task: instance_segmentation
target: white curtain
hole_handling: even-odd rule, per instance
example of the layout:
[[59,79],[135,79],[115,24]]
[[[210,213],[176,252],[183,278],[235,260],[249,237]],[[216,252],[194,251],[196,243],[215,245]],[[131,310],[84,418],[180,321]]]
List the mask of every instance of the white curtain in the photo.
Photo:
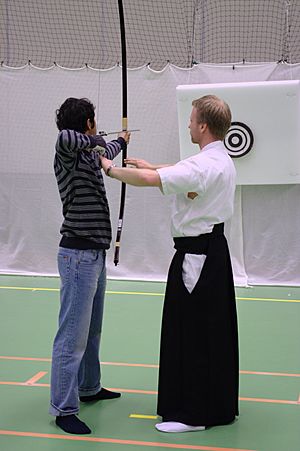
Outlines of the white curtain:
[[[87,97],[97,106],[96,113],[99,130],[118,130],[121,123],[121,72],[119,67],[101,71],[91,69],[69,70],[56,67],[46,70],[27,66],[19,69],[0,67],[0,92],[1,96],[0,117],[1,136],[0,153],[0,273],[34,275],[57,275],[56,256],[60,236],[59,231],[62,219],[60,202],[53,172],[54,147],[56,139],[55,111],[67,97]],[[238,186],[236,192],[234,217],[226,224],[226,231],[231,251],[235,283],[242,286],[254,284],[300,285],[300,241],[297,234],[300,230],[299,185],[266,185],[262,186]],[[200,64],[190,69],[182,69],[169,65],[162,71],[156,72],[146,67],[128,70],[128,107],[129,127],[142,130],[133,134],[128,151],[128,155],[162,163],[175,163],[179,158],[179,147],[175,87],[182,84],[300,79],[300,65],[268,63],[264,64],[205,65]],[[170,235],[170,199],[161,195],[157,188],[136,188],[128,186],[119,264],[116,268],[113,263],[113,243],[108,255],[108,277],[115,278],[150,280],[166,280],[168,266],[173,254],[173,244]],[[105,178],[110,206],[114,237],[119,207],[120,184],[116,181]]]

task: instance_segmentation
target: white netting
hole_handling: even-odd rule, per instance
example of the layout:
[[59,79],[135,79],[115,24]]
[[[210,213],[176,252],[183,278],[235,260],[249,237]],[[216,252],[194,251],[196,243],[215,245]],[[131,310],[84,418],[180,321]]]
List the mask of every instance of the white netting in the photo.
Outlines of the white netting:
[[[161,69],[168,61],[180,67],[191,67],[193,62],[223,63],[238,61],[249,61],[260,62],[285,60],[291,63],[300,62],[300,1],[274,0],[270,1],[254,0],[150,0],[125,0],[124,9],[127,41],[128,67],[136,67],[150,63],[152,68]],[[117,0],[103,0],[96,2],[49,0],[7,0],[0,3],[0,60],[7,65],[17,67],[26,64],[29,60],[35,65],[41,67],[50,67],[54,62],[65,67],[81,67],[86,64],[98,68],[109,68],[121,61],[119,21]]]

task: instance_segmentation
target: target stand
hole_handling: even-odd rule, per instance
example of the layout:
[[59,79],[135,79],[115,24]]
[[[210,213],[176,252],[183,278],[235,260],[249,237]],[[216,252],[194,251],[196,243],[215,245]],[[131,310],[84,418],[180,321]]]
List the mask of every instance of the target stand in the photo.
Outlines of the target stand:
[[224,100],[229,104],[232,114],[232,122],[224,141],[228,153],[233,159],[237,172],[237,184],[244,185],[277,184],[287,184],[300,183],[300,80],[291,81],[261,82],[215,84],[191,85],[178,86],[176,90],[179,123],[180,157],[184,159],[199,152],[199,146],[192,143],[188,127],[193,100],[208,94],[216,95]]

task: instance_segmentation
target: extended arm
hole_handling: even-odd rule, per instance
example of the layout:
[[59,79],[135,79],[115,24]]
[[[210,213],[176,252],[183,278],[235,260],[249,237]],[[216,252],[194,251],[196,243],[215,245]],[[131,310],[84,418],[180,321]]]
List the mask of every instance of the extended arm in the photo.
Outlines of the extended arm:
[[120,136],[117,140],[113,140],[107,143],[106,144],[106,149],[103,155],[107,158],[107,159],[112,160],[120,153],[120,151],[126,148],[127,144],[125,140],[121,137]]
[[125,163],[130,165],[134,166],[139,169],[149,169],[153,170],[160,169],[160,168],[172,166],[171,164],[158,164],[154,165],[146,161],[146,160],[130,158],[130,157],[125,160]]
[[[56,151],[62,156],[70,156],[74,153],[83,150],[95,147],[99,143],[95,139],[91,140],[91,137],[85,134],[74,131],[76,130],[65,129],[59,133],[56,145]],[[102,145],[105,146],[105,142],[102,137]]]
[[119,168],[112,165],[111,161],[101,156],[100,158],[102,167],[107,175],[120,181],[134,186],[150,186],[157,187],[161,188],[161,181],[158,173],[156,170],[147,168],[146,169],[128,168]]
[[128,142],[129,144],[130,138],[130,132],[128,132],[124,131],[119,134],[117,139],[111,141],[106,144],[106,150],[104,154],[103,154],[107,159],[112,160],[121,152],[119,151],[126,149]]
[[58,156],[66,166],[71,167],[74,163],[74,157],[76,153],[85,150],[96,151],[104,155],[111,160],[116,157],[128,142],[131,134],[126,132],[120,134],[118,138],[108,143],[99,135],[91,135],[80,133],[76,131],[68,129],[64,129],[59,133],[56,145],[56,151]]
[[57,155],[62,162],[68,167],[72,167],[74,163],[74,157],[78,152],[86,150],[98,150],[101,152],[105,152],[106,148],[106,144],[103,138],[99,136],[93,136],[81,133],[74,130],[64,129],[59,133],[56,144],[56,151]]

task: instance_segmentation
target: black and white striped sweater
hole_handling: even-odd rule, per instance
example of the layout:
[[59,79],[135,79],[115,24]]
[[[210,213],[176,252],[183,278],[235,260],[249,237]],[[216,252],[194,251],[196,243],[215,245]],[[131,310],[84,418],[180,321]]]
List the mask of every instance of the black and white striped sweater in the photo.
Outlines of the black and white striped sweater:
[[[63,209],[64,220],[60,232],[62,236],[60,246],[69,248],[82,249],[109,249],[111,240],[111,227],[109,209],[99,158],[99,153],[93,149],[95,141],[93,136],[82,134],[72,130],[63,130],[59,133],[56,145],[56,150],[54,162],[54,168]],[[122,137],[106,143],[105,157],[111,160],[117,156],[126,143]]]

